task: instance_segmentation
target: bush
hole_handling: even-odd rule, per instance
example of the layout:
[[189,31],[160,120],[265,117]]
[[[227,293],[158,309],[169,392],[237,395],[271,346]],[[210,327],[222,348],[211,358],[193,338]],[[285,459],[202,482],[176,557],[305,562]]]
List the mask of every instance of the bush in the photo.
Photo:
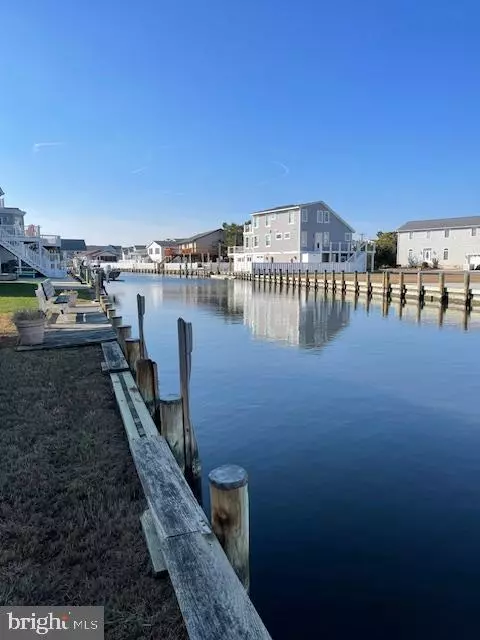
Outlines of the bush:
[[37,320],[45,319],[45,314],[42,310],[36,309],[21,309],[16,311],[13,315],[13,321],[16,322],[16,321]]
[[438,269],[439,267],[439,260],[436,256],[432,258],[432,268],[434,269]]

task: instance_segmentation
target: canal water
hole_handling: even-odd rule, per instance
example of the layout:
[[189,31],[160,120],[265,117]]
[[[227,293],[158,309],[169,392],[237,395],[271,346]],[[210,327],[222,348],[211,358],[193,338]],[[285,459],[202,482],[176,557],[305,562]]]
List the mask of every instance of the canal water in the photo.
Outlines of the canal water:
[[418,323],[416,307],[404,308],[401,320],[396,306],[385,316],[380,305],[326,298],[292,290],[280,292],[242,281],[184,280],[144,275],[126,275],[123,282],[110,283],[108,292],[117,295],[122,316],[136,331],[136,293],[146,295],[146,337],[149,356],[158,363],[162,395],[179,392],[176,321],[179,316],[193,323],[192,411],[205,477],[210,469],[230,461],[246,468],[250,477],[252,599],[275,640],[304,638],[345,639],[473,639],[479,636],[480,556],[480,525],[479,322],[473,315],[465,332],[462,312],[446,311],[440,327],[437,308],[424,309]]

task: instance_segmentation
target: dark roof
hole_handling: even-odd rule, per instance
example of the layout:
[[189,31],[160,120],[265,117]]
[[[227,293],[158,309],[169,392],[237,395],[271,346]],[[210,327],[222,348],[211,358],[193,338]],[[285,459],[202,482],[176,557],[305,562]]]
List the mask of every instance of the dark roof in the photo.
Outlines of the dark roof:
[[144,250],[146,249],[146,245],[133,245],[134,250]]
[[165,247],[170,247],[178,244],[178,243],[184,241],[182,240],[177,240],[179,239],[173,240],[154,240],[147,245],[148,246],[149,246],[154,243],[160,246]]
[[61,249],[68,251],[86,251],[86,245],[84,240],[80,239],[61,239]]
[[5,194],[1,187],[0,188],[0,197],[5,195]]
[[25,212],[22,210],[16,207],[0,207],[0,211],[10,213],[15,213],[23,215],[25,215]]
[[225,231],[221,228],[217,228],[219,229],[216,229],[205,232],[200,233],[184,239],[177,241],[182,244],[189,243],[201,238],[217,232],[220,231]]
[[399,227],[397,231],[408,231],[421,230],[453,228],[480,226],[480,216],[470,216],[468,217],[461,217],[412,221],[410,221]]

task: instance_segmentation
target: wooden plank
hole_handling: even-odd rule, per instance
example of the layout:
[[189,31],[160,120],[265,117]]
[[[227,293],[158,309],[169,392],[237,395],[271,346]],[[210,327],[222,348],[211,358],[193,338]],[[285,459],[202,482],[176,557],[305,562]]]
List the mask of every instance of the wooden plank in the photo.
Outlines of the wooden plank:
[[117,341],[102,343],[102,349],[105,360],[106,367],[106,371],[113,372],[125,371],[129,369],[128,363],[125,359],[122,351]]
[[227,559],[216,537],[212,534],[202,534],[197,532],[169,538],[162,542],[162,550],[179,605],[191,640],[268,640],[270,636],[248,596]]
[[112,373],[110,377],[112,382],[114,392],[123,422],[129,441],[130,442],[141,437],[138,427],[139,427],[136,416],[132,414],[126,393],[117,373]]
[[156,531],[150,510],[146,509],[140,518],[141,523],[147,546],[150,556],[152,562],[153,570],[156,575],[162,574],[167,572],[167,570],[161,547],[160,541]]
[[140,480],[152,514],[157,532],[162,542],[166,538],[192,532],[210,533],[211,530],[205,515],[195,498],[177,464],[165,439],[159,436],[131,440],[130,446]]
[[124,372],[119,374],[124,386],[128,393],[129,400],[133,409],[137,413],[142,424],[143,430],[146,436],[158,436],[159,432],[152,418],[130,371]]

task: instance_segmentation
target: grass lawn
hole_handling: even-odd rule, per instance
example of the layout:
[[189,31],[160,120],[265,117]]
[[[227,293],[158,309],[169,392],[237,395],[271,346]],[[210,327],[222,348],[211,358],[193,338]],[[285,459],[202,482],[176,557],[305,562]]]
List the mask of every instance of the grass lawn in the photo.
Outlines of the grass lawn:
[[0,605],[101,605],[105,606],[105,639],[110,640],[184,640],[187,636],[169,577],[154,578],[139,518],[146,504],[130,453],[122,422],[117,410],[109,377],[101,374],[101,347],[92,347],[24,352],[7,349],[0,350],[0,370],[3,374],[0,389],[0,442],[2,462],[0,471]]
[[[16,331],[15,326],[12,321],[11,315],[17,310],[24,309],[38,308],[38,302],[34,292],[40,281],[36,281],[30,283],[0,282],[0,346],[8,346],[15,342],[16,338]],[[78,289],[78,300],[91,300],[91,289]],[[57,289],[57,294],[61,291]]]

